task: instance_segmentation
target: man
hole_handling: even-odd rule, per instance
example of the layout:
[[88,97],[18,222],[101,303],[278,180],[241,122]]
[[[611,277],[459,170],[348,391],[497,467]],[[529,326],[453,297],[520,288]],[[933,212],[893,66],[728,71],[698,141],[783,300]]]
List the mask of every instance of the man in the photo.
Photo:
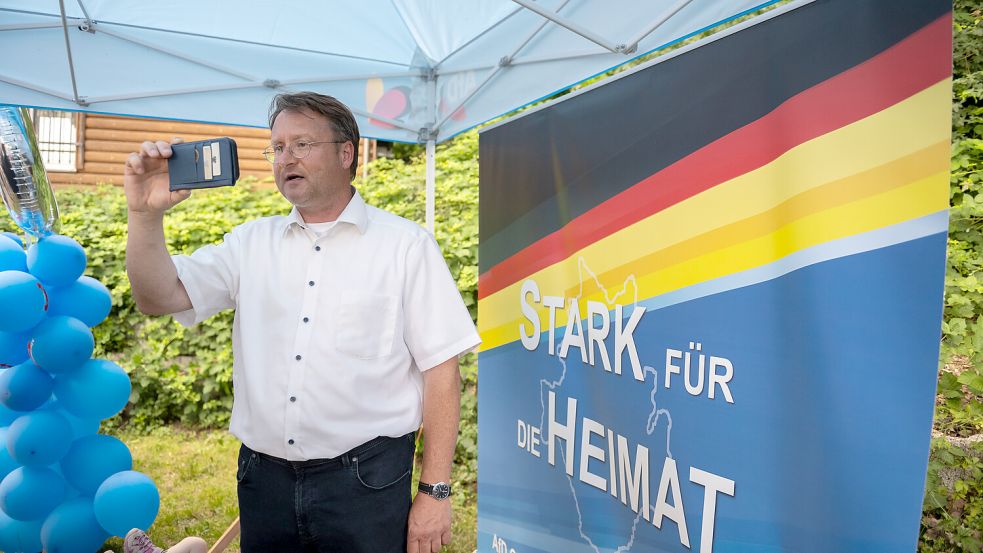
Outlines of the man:
[[[193,325],[224,309],[236,309],[233,332],[234,400],[230,429],[242,442],[237,476],[241,525],[241,546],[244,553],[273,551],[436,552],[450,541],[451,510],[447,496],[459,420],[460,384],[457,357],[480,343],[477,333],[433,238],[418,225],[365,204],[351,184],[357,164],[359,132],[350,110],[335,99],[310,92],[276,96],[270,109],[271,145],[266,152],[280,193],[295,207],[289,215],[252,220],[231,230],[220,245],[206,246],[188,256],[168,256],[163,231],[163,214],[190,194],[169,191],[166,159],[172,154],[169,143],[147,142],[126,161],[124,184],[128,205],[127,269],[137,306],[148,315],[172,314],[184,325]],[[424,444],[420,491],[411,505],[410,490],[415,431],[422,423]]]

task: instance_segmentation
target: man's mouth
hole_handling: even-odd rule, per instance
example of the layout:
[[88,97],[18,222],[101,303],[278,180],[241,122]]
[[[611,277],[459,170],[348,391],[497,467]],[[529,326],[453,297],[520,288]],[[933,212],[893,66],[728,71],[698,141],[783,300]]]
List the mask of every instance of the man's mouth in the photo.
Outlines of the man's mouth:
[[303,176],[295,173],[289,173],[284,177],[284,182],[287,183],[295,181],[303,178]]

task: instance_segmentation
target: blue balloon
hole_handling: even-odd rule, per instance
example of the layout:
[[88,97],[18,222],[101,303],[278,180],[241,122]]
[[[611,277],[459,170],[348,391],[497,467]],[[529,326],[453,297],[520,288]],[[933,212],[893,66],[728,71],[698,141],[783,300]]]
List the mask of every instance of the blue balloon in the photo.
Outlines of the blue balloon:
[[12,458],[6,447],[6,440],[9,428],[3,427],[0,430],[0,480],[1,480],[14,470],[22,466]]
[[64,409],[57,399],[53,398],[38,409],[56,412],[62,416],[68,421],[72,431],[73,440],[93,435],[99,432],[100,424],[100,420],[96,418],[91,418],[85,419],[78,417]]
[[100,428],[101,423],[101,419],[84,419],[76,416],[63,409],[57,411],[69,422],[74,440],[97,434]]
[[131,385],[129,377],[120,366],[110,361],[101,359],[91,359],[70,374],[56,376],[54,392],[60,404],[69,412],[84,419],[108,419],[123,409],[129,400]]
[[109,535],[100,525],[95,516],[92,499],[82,497],[67,500],[55,509],[44,521],[40,534],[45,553],[91,553],[99,550]]
[[82,496],[80,492],[68,484],[65,480],[59,464],[58,463],[46,466],[60,477],[65,484],[64,487],[65,492],[63,498],[63,502],[72,499]]
[[114,474],[132,469],[132,456],[126,445],[115,437],[97,434],[76,440],[67,454],[61,459],[60,466],[63,474],[67,482],[77,489],[84,495],[93,496],[101,484],[108,478]]
[[30,347],[31,357],[36,364],[52,374],[71,372],[91,357],[94,349],[94,338],[88,326],[76,318],[65,316],[54,316],[50,316],[34,329]]
[[25,361],[29,358],[28,345],[30,338],[30,333],[26,332],[0,332],[0,367],[17,365]]
[[[11,423],[24,413],[12,410],[0,403],[0,426],[5,427]],[[2,442],[0,442],[0,448],[2,448]]]
[[27,272],[26,257],[23,247],[12,239],[5,235],[0,234],[0,271],[13,270]]
[[95,327],[107,317],[112,307],[112,299],[111,294],[107,287],[97,280],[88,276],[83,276],[68,286],[55,288],[48,290],[49,298],[49,315],[64,315],[77,318],[90,327]]
[[86,264],[86,255],[81,245],[73,239],[62,235],[51,235],[41,239],[27,250],[27,265],[29,272],[46,285],[53,286],[66,286],[78,279],[84,272]]
[[13,459],[24,466],[35,466],[48,465],[58,462],[70,449],[72,442],[72,432],[71,427],[66,419],[58,413],[50,411],[34,411],[20,417],[9,426],[6,445]]
[[24,243],[20,236],[14,233],[6,231],[2,231],[1,234],[9,238],[15,242],[23,249],[24,247]]
[[54,379],[46,372],[29,360],[16,366],[0,372],[0,403],[12,410],[24,412],[33,410],[39,407],[50,398],[54,385]]
[[139,528],[146,531],[153,523],[158,513],[160,500],[159,493],[153,481],[144,474],[134,471],[124,471],[111,476],[99,486],[94,497],[95,515],[101,526],[112,535],[124,537],[131,528]]
[[47,306],[47,299],[45,290],[37,279],[28,273],[17,271],[0,271],[0,303],[3,307],[0,311],[0,331],[7,332],[22,332],[33,328],[46,316]]
[[53,511],[63,500],[65,492],[65,482],[56,472],[46,467],[25,466],[17,469],[8,474],[0,483],[0,509],[10,517],[20,521],[40,521]]
[[0,509],[0,550],[9,553],[36,553],[42,550],[40,535],[42,526],[42,520],[25,522],[12,519]]

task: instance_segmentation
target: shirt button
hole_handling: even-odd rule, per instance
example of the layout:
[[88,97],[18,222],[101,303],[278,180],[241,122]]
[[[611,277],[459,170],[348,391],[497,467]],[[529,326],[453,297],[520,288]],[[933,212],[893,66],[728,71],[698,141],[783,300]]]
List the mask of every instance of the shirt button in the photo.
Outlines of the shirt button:
[[315,251],[321,251],[321,247],[319,246],[315,246]]
[[294,402],[296,401],[296,397],[295,396],[291,396],[289,399],[290,402]]
[[310,319],[307,317],[303,317],[303,319],[302,319],[304,323],[308,323]]
[[295,359],[299,361],[300,359],[301,361],[302,357],[301,355],[297,355],[296,354]]
[[309,286],[314,286],[315,284],[315,282],[314,281],[310,281],[308,282]]
[[289,439],[288,442],[289,445],[293,445],[294,444],[294,440],[293,439]]

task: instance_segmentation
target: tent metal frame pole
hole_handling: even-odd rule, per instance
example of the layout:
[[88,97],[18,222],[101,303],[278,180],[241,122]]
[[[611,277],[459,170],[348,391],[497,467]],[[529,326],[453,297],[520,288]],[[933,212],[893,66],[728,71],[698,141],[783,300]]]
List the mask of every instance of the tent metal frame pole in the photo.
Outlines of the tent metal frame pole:
[[86,104],[79,96],[78,92],[73,59],[67,25],[67,21],[65,13],[64,0],[59,0],[59,4],[63,31],[64,33],[65,43],[73,94],[73,101],[80,106],[85,106]]
[[59,15],[51,13],[45,12],[40,12],[31,10],[27,10],[1,7],[0,12],[16,13],[28,15],[35,15],[39,16],[55,18],[59,18]]
[[[231,43],[252,45],[277,50],[285,50],[309,53],[333,57],[378,63],[403,67],[411,67],[407,63],[334,52],[266,43],[241,39],[236,39],[201,33],[171,30],[148,26],[105,21],[98,22],[104,27],[110,25],[121,28],[128,28],[158,32],[172,35],[196,37]],[[49,15],[42,13],[37,13],[37,15]],[[13,11],[1,9],[0,11]]]
[[437,112],[437,83],[438,75],[434,70],[427,74],[427,96],[428,100],[427,113],[429,128],[423,130],[427,131],[426,136],[426,170],[425,185],[426,189],[425,198],[426,227],[431,234],[435,236],[435,146],[438,126],[434,125]]
[[434,68],[438,68],[445,62],[470,45],[496,28],[501,24],[516,14],[523,10],[518,6],[508,14],[493,24],[458,47],[434,65]]
[[82,0],[77,0],[77,3],[83,14],[86,21],[92,20],[91,19],[89,15],[88,12],[83,3]]
[[[522,41],[506,58],[510,64],[512,60],[533,38],[535,38],[549,22],[548,20],[543,22]],[[559,18],[559,13],[569,2],[569,0],[564,0],[555,10],[554,12],[547,12]]]
[[542,103],[530,108],[515,116],[499,121],[484,128],[485,132],[520,117],[524,117],[561,102],[567,101],[597,88],[645,70],[659,64],[664,63],[699,48],[794,10],[817,1],[818,0],[792,0],[791,2],[727,28],[718,31],[708,36],[657,56],[610,77],[570,92],[561,98]]
[[427,64],[432,64],[434,60],[432,60],[422,47],[417,37],[416,29],[410,25],[399,6],[396,4],[395,0],[390,0],[390,4],[398,18],[406,30],[410,39],[412,40],[416,50],[419,54],[427,59]]
[[[576,59],[586,57],[609,56],[613,56],[610,52],[603,50],[592,49],[566,53],[559,55],[546,55],[522,57],[512,57],[510,65],[514,66],[547,63],[552,61]],[[441,76],[447,76],[455,74],[470,72],[491,70],[496,66],[492,65],[484,65],[448,70],[440,73]]]
[[[420,75],[419,70],[395,72],[380,74],[348,75],[333,77],[321,77],[306,79],[297,79],[283,82],[272,80],[261,81],[255,76],[246,74],[230,68],[206,62],[196,57],[183,54],[109,29],[101,25],[98,31],[102,34],[164,54],[184,61],[247,81],[249,86],[268,86],[274,82],[277,86],[284,85],[305,84],[351,80],[358,80],[374,76],[383,77],[411,77]],[[189,90],[184,92],[180,91],[133,95],[126,95],[99,97],[90,99],[87,103],[134,99],[144,97],[155,97],[171,95],[178,93],[201,92],[236,89],[241,87],[225,85],[220,88]],[[392,120],[386,120],[387,123],[394,124],[408,130],[416,130],[410,127],[403,126]],[[69,51],[69,65],[73,68],[70,47],[66,44]],[[72,69],[73,92],[76,88],[74,76],[74,69]],[[77,96],[73,101],[80,105],[84,105]],[[62,26],[67,33],[67,24],[63,22]],[[56,27],[60,25],[49,25],[45,24],[44,27]],[[380,117],[373,117],[379,120],[385,120]],[[31,26],[39,27],[40,23]],[[72,20],[80,22],[83,20]]]
[[[89,99],[90,103],[133,99],[202,92],[211,92],[249,88],[258,88],[262,87],[273,88],[287,87],[302,84],[308,84],[355,80],[359,80],[365,77],[409,77],[418,76],[418,72],[385,74],[347,75],[335,77],[321,77],[306,79],[297,79],[286,81],[262,81],[255,80],[250,82],[183,89],[179,89],[107,96],[93,97]],[[392,120],[388,120],[381,116],[373,116],[374,119],[381,120],[394,124]],[[417,129],[409,127],[403,127],[409,130],[417,131]]]
[[191,56],[138,39],[114,31],[108,30],[103,27],[99,27],[99,33],[127,42],[179,59],[190,62],[196,65],[210,69],[245,80],[262,84],[257,77],[240,72],[233,69],[206,62],[198,58]]
[[616,45],[602,37],[579,25],[543,8],[530,0],[511,0],[514,2],[572,32],[605,48],[613,53],[622,53],[625,47]]
[[426,143],[426,226],[431,234],[435,234],[435,140],[431,138]]
[[[333,57],[371,62],[402,67],[412,67],[408,63],[356,55],[312,49],[265,43],[241,39],[236,39],[207,34],[173,30],[143,25],[129,24],[103,20],[99,20],[98,24],[104,29],[108,26],[153,31],[173,35],[203,38],[224,42],[243,44],[278,50],[285,50],[309,53]],[[0,7],[0,13],[5,12],[58,18],[58,14],[36,11]],[[80,20],[76,18],[70,18],[74,21],[93,23],[91,20]]]
[[[545,28],[549,21],[544,20],[523,40],[506,56],[502,58],[499,64],[455,107],[447,113],[444,117],[436,126],[437,130],[462,107],[466,104],[496,76],[505,68],[510,66],[514,57]],[[564,0],[556,9],[556,15],[568,4],[570,0]]]
[[62,23],[32,23],[30,24],[14,24],[0,25],[0,31],[13,31],[24,30],[41,29],[62,27]]
[[541,63],[546,63],[554,61],[577,59],[586,57],[611,56],[611,53],[605,51],[589,50],[585,50],[577,52],[568,52],[562,55],[544,56],[537,56],[519,57],[513,60],[513,65],[529,65]]
[[[241,84],[206,87],[202,87],[143,93],[93,97],[87,99],[87,105],[117,101],[166,96],[177,96],[188,94],[215,92],[230,90],[257,88],[262,88],[267,85],[260,83],[239,83]],[[352,112],[365,117],[384,122],[402,129],[413,132],[419,130],[409,126],[403,122],[355,108],[350,108]],[[11,80],[0,75],[0,80],[21,86],[68,100],[72,99],[51,92],[27,86],[22,83]]]
[[679,0],[676,4],[672,6],[658,18],[646,29],[628,41],[625,47],[625,52],[633,52],[637,50],[638,43],[652,33],[686,6],[692,2],[692,0]]
[[375,114],[373,114],[359,108],[349,107],[350,111],[358,115],[375,120],[387,123],[391,125],[414,133],[418,132],[418,129],[410,127],[404,122]]
[[413,70],[411,71],[404,71],[383,73],[375,72],[363,74],[332,76],[323,76],[276,81],[281,85],[286,86],[301,84],[308,84],[323,83],[345,81],[354,81],[372,78],[378,78],[382,79],[389,78],[397,78],[406,77],[410,78],[424,76],[420,70]]
[[494,78],[505,66],[499,65],[494,68],[462,101],[445,115],[436,126],[438,129],[460,109],[470,101],[478,92],[484,88],[486,84]]
[[74,101],[72,97],[56,91],[28,83],[0,74],[0,82],[4,82],[16,86],[37,92],[63,100],[70,102]]
[[261,83],[242,83],[212,86],[192,87],[181,89],[165,90],[126,94],[99,96],[92,97],[88,99],[90,104],[127,100],[148,98],[166,96],[174,96],[188,94],[213,92],[262,87]]

